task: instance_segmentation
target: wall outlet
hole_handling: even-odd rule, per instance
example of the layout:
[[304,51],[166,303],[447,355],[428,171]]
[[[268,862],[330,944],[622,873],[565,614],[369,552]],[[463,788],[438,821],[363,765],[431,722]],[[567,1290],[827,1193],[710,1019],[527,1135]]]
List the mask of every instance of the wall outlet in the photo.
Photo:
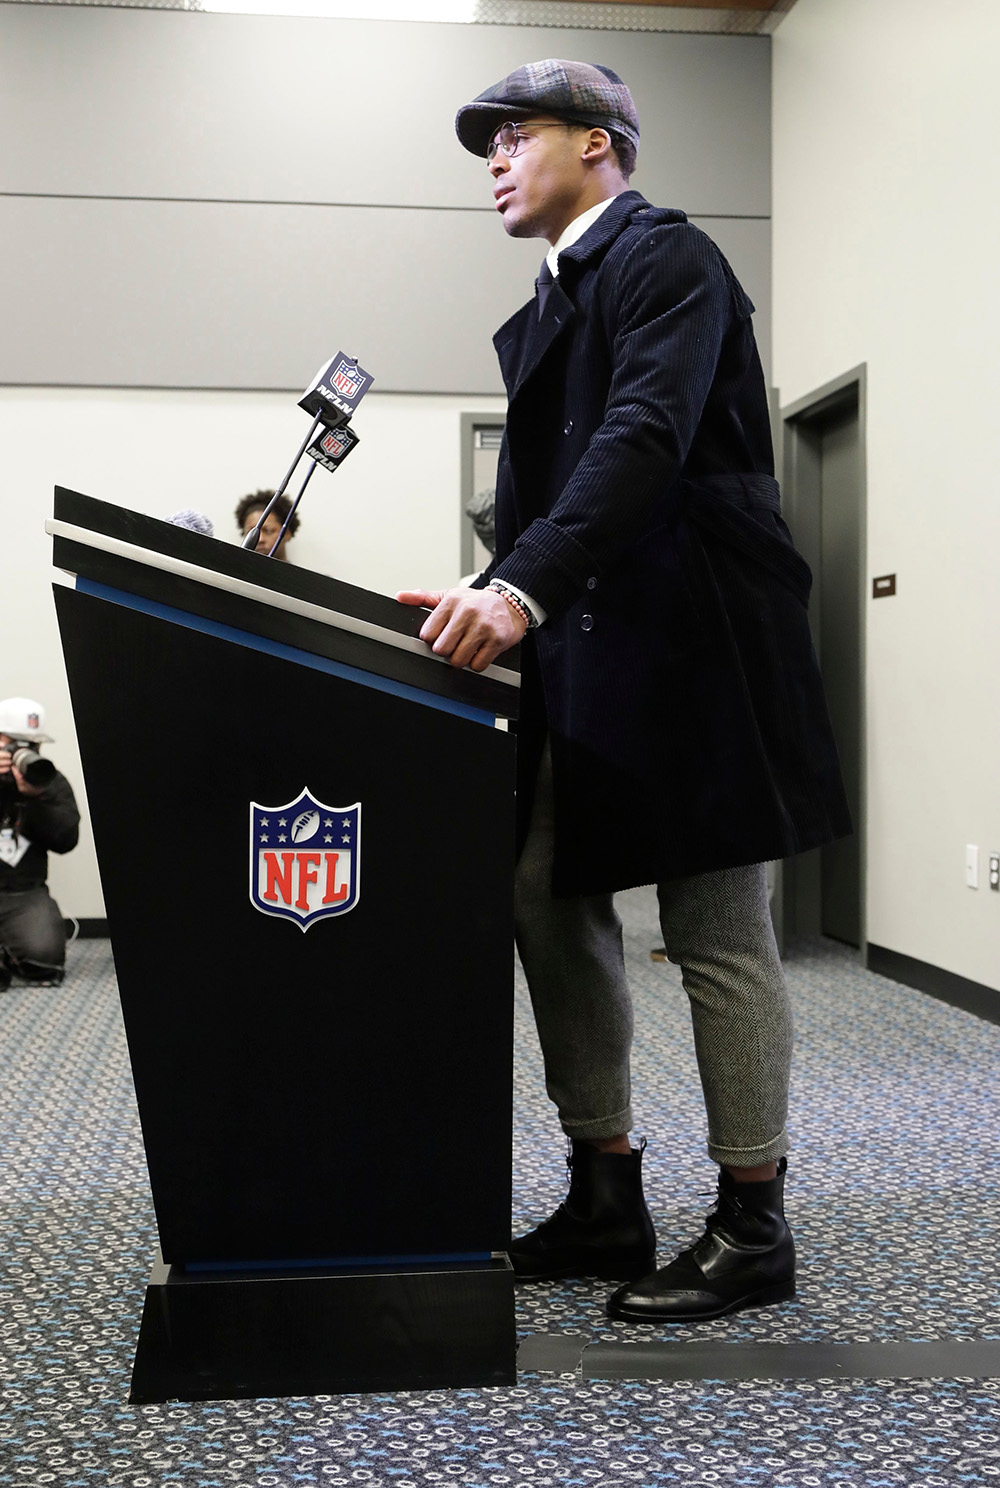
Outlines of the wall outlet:
[[993,850],[989,852],[988,861],[988,868],[989,888],[993,891],[1000,892],[1000,851]]
[[965,871],[965,881],[968,888],[979,889],[979,846],[970,844],[966,846]]

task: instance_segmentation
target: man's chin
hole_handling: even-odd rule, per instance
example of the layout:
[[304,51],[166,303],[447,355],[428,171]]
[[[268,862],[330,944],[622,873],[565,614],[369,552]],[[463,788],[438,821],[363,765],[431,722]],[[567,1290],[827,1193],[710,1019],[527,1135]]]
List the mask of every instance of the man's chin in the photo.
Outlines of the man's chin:
[[502,219],[504,228],[507,235],[516,238],[532,238],[540,235],[538,229],[529,221],[508,210],[503,215]]

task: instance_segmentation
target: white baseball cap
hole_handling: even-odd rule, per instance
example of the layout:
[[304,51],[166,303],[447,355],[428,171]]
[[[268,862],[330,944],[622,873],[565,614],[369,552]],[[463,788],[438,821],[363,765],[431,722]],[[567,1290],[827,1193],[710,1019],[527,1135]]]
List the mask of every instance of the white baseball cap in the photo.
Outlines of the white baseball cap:
[[26,697],[11,697],[0,701],[0,732],[11,737],[28,739],[34,742],[52,742],[51,737],[44,732],[44,728],[46,716],[44,707],[36,701]]

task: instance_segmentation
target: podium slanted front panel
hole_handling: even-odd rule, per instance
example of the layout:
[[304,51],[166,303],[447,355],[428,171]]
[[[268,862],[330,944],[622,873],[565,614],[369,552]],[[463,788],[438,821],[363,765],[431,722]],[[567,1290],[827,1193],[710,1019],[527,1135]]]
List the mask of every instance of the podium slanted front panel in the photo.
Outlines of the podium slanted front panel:
[[[509,1240],[512,1026],[513,741],[484,702],[516,708],[516,676],[458,674],[411,645],[414,619],[384,597],[367,595],[215,542],[69,494],[56,507],[57,556],[77,570],[77,589],[55,589],[164,1261],[190,1277],[325,1268],[487,1267]],[[321,611],[357,620],[357,631],[322,624]],[[351,1362],[338,1360],[336,1380],[351,1376]],[[382,1367],[365,1379],[396,1378]]]

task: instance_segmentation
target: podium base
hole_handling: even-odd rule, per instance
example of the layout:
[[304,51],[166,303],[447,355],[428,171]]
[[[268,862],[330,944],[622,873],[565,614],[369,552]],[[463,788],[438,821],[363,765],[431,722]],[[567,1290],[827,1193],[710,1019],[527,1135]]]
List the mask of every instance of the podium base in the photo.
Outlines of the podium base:
[[507,1255],[494,1255],[491,1260],[424,1264],[384,1268],[190,1272],[156,1259],[147,1289],[131,1383],[130,1402],[191,1401],[512,1384],[516,1382],[513,1275]]

